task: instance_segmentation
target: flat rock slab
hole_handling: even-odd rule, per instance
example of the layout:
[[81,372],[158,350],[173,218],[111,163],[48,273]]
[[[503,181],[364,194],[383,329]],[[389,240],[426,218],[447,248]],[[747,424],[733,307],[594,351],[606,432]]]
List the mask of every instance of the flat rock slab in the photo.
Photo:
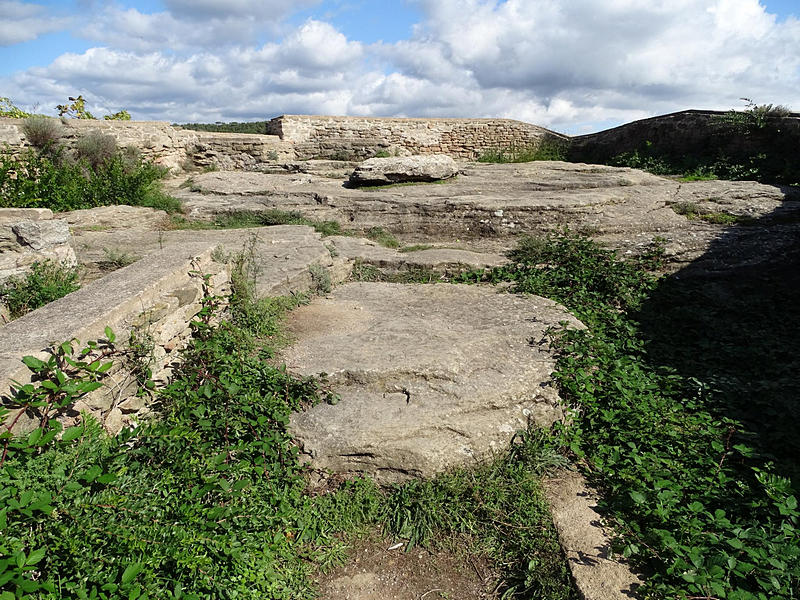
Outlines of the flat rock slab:
[[357,167],[350,176],[349,183],[356,186],[371,185],[381,185],[412,182],[430,182],[448,179],[456,175],[459,170],[458,165],[451,156],[441,155],[423,155],[402,157],[380,158],[374,158],[366,160]]
[[631,570],[629,563],[611,551],[611,532],[601,525],[601,516],[597,511],[598,495],[579,473],[564,472],[557,477],[546,481],[546,491],[559,538],[579,593],[585,600],[627,600],[640,597],[637,591],[644,581]]
[[320,298],[292,312],[288,330],[297,339],[282,355],[289,371],[299,375],[327,374],[332,390],[342,398],[336,405],[322,404],[292,417],[290,429],[316,468],[342,473],[367,474],[383,482],[401,481],[411,477],[430,477],[451,467],[471,465],[506,447],[513,434],[531,421],[546,426],[562,416],[558,395],[549,382],[555,359],[544,342],[545,330],[564,321],[577,328],[582,325],[562,307],[544,298],[503,293],[488,287],[443,284],[429,285],[407,285],[376,283],[351,283],[338,287],[328,298]]
[[346,236],[332,236],[326,239],[326,243],[330,244],[340,256],[388,270],[429,269],[438,272],[467,268],[489,268],[509,263],[508,259],[503,254],[478,252],[462,249],[433,247],[403,252],[382,246],[370,239]]

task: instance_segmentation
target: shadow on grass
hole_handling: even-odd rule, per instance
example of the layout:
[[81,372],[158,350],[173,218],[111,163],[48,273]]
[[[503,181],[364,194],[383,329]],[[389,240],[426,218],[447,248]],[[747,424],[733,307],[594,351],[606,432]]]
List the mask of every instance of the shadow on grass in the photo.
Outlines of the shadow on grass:
[[764,460],[773,460],[779,473],[792,479],[795,485],[800,481],[800,436],[797,429],[800,412],[800,190],[786,187],[787,201],[773,213],[744,226],[733,226],[726,229],[702,257],[673,275],[664,279],[642,308],[639,316],[650,362],[654,365],[673,368],[681,375],[694,378],[711,393],[710,408],[718,414],[741,421],[746,431],[741,440],[758,450]]

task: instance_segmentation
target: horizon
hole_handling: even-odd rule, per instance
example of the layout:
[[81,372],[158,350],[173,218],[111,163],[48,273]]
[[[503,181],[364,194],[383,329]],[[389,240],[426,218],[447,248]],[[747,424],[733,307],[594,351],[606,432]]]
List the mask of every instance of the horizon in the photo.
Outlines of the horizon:
[[134,120],[164,120],[175,123],[200,123],[261,121],[285,114],[319,114],[372,117],[512,118],[574,136],[602,130],[640,119],[685,110],[727,110],[744,108],[743,96],[758,103],[800,108],[800,29],[797,6],[787,0],[668,0],[655,7],[642,7],[632,0],[557,2],[510,0],[414,0],[378,3],[361,0],[229,0],[223,9],[211,0],[71,0],[67,2],[0,0],[0,96],[8,96],[21,108],[50,114],[70,96],[84,95],[89,110],[99,116],[127,109]]

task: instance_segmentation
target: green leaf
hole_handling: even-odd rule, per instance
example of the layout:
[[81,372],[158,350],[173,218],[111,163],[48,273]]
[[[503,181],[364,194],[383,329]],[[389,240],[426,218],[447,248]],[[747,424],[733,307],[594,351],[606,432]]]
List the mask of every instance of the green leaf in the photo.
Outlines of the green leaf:
[[46,548],[42,548],[31,552],[26,561],[26,566],[32,565],[36,564],[42,560],[46,554]]
[[82,436],[85,430],[84,425],[71,427],[66,430],[62,436],[61,441],[65,442],[69,442],[78,438]]
[[642,504],[646,502],[646,498],[644,495],[637,491],[630,491],[629,494],[632,500],[637,504]]
[[23,356],[22,361],[31,371],[38,372],[42,370],[47,367],[47,364],[41,360],[35,357],[31,356]]
[[136,577],[143,569],[143,564],[139,562],[135,562],[130,564],[125,570],[122,575],[121,582],[124,585],[126,585],[133,581]]
[[111,328],[107,326],[106,325],[104,332],[107,339],[110,343],[114,343],[116,337]]

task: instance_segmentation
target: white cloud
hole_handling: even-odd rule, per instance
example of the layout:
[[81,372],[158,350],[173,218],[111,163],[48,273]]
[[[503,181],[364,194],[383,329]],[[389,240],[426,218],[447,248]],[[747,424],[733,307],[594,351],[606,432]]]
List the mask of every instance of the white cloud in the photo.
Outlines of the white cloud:
[[13,0],[0,0],[0,46],[9,46],[19,43],[36,39],[41,35],[65,28],[70,22],[69,18],[50,16],[46,8],[40,5],[20,2]]
[[[64,54],[47,67],[31,69],[0,81],[0,87],[20,103],[52,106],[79,92],[99,107],[126,108],[137,118],[161,118],[173,120],[263,119],[283,112],[415,116],[500,116],[516,118],[563,130],[582,131],[591,123],[624,121],[685,108],[732,108],[741,96],[800,108],[800,20],[779,21],[755,0],[662,0],[658,3],[618,0],[415,0],[424,17],[409,39],[392,44],[366,45],[347,37],[326,21],[312,19],[291,28],[283,20],[298,8],[315,4],[318,0],[300,0],[293,5],[276,0],[241,0],[215,1],[164,0],[169,12],[150,14],[109,4],[81,34],[106,45],[80,54]],[[256,43],[267,32],[271,42]]]

